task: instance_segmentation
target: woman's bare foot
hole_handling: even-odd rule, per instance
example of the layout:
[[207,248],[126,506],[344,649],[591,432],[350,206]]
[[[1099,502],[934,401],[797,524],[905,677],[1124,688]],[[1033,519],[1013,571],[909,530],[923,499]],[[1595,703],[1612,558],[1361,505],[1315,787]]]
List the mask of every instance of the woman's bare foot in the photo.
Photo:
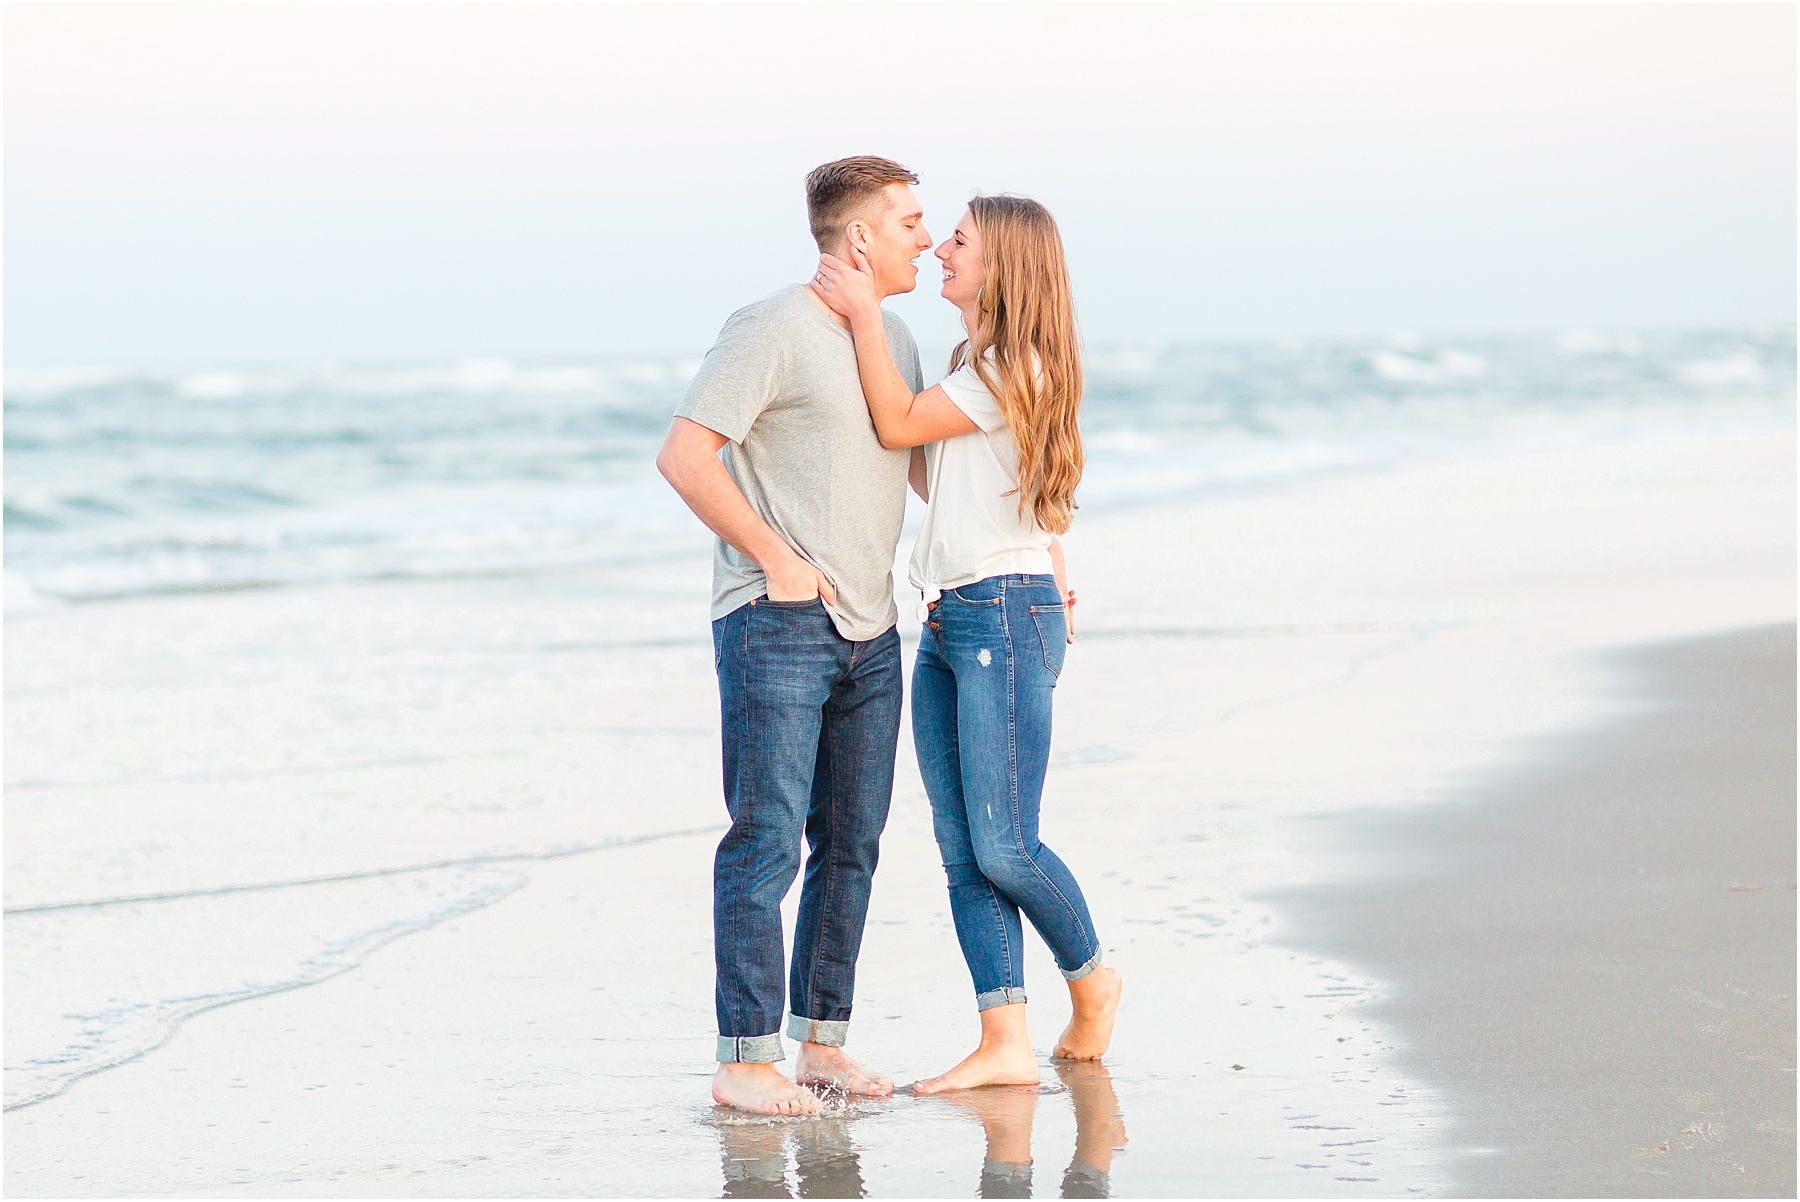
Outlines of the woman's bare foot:
[[819,1044],[802,1042],[796,1064],[796,1080],[804,1085],[834,1089],[864,1097],[885,1097],[893,1094],[892,1078],[876,1075],[861,1067],[840,1048]]
[[972,1054],[946,1073],[917,1082],[912,1087],[914,1094],[928,1094],[993,1085],[1037,1085],[1039,1078],[1037,1061],[1030,1044],[1024,1002],[988,1008],[981,1012],[982,1030],[981,1043]]
[[747,1112],[775,1116],[787,1116],[819,1113],[821,1101],[814,1093],[783,1076],[771,1063],[721,1063],[714,1079],[712,1093],[716,1102]]
[[1103,966],[1080,980],[1068,982],[1074,1010],[1071,1019],[1053,1051],[1053,1057],[1060,1059],[1085,1060],[1100,1059],[1109,1047],[1122,993],[1122,981],[1115,969]]
[[1040,1081],[1035,1055],[1028,1045],[1022,1048],[992,1048],[984,1043],[972,1054],[946,1073],[917,1082],[912,1087],[915,1094],[929,1094],[994,1085],[1036,1085]]

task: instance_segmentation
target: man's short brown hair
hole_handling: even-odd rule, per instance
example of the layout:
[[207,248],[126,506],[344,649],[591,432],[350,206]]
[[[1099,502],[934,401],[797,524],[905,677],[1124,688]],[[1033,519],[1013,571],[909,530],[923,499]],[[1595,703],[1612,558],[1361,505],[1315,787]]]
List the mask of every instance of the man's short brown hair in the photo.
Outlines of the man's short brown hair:
[[918,184],[916,174],[892,160],[874,156],[853,156],[824,164],[811,171],[806,178],[807,203],[811,232],[821,251],[838,238],[849,221],[866,212],[866,207],[882,196],[883,189],[894,183]]

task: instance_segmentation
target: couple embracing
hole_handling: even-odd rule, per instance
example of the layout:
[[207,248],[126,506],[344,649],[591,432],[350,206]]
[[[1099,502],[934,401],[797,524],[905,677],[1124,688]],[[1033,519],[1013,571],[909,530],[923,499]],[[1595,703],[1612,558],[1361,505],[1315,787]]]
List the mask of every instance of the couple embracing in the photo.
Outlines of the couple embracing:
[[[978,197],[936,255],[943,263],[943,296],[960,310],[966,332],[946,378],[926,389],[913,337],[880,301],[915,288],[917,256],[933,246],[907,168],[866,155],[819,166],[806,179],[809,224],[822,256],[816,276],[739,310],[727,322],[676,413],[657,466],[717,538],[711,615],[722,718],[724,793],[732,824],[717,849],[714,873],[718,1103],[782,1116],[818,1111],[820,1088],[877,1097],[892,1093],[892,1080],[860,1066],[845,1053],[859,949],[892,786],[904,686],[891,574],[909,484],[928,505],[909,570],[924,628],[913,669],[912,732],[982,1029],[979,1047],[956,1067],[912,1086],[921,1093],[1039,1080],[1026,1022],[1021,913],[1048,945],[1072,995],[1073,1015],[1054,1055],[1095,1060],[1107,1050],[1121,992],[1074,876],[1037,835],[1050,741],[1052,694],[1074,627],[1061,548],[1083,462],[1077,416],[1082,373],[1061,239],[1047,210],[1026,198]],[[801,837],[808,846],[790,969],[785,963],[781,903],[801,869]],[[800,1043],[794,1079],[781,1074],[782,1028]]]

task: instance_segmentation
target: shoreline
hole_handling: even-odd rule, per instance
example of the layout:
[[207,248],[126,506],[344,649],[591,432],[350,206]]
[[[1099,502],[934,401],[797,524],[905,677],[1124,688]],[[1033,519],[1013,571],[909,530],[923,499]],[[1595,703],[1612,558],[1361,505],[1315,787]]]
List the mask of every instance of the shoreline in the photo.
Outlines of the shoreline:
[[1289,944],[1351,962],[1387,983],[1366,1011],[1402,1039],[1395,1061],[1444,1097],[1453,1191],[1464,1196],[1788,1196],[1795,1192],[1795,928],[1794,625],[1778,624],[1633,648],[1603,657],[1633,709],[1593,727],[1538,740],[1533,758],[1423,808],[1322,817],[1321,836],[1362,869],[1358,877],[1266,895],[1294,918]]

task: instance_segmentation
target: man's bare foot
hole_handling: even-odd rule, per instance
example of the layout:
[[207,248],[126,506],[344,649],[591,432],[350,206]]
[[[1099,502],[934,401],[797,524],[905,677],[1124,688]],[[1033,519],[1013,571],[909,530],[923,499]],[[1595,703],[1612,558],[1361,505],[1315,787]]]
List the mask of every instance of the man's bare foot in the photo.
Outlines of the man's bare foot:
[[1018,1042],[995,1044],[985,1041],[972,1054],[946,1073],[917,1082],[912,1087],[914,1094],[929,1094],[994,1085],[1038,1085],[1039,1073],[1035,1055],[1028,1043]]
[[714,1078],[712,1094],[716,1102],[747,1112],[775,1116],[787,1116],[819,1113],[821,1101],[813,1092],[783,1076],[771,1063],[721,1063]]
[[1079,981],[1068,982],[1074,1009],[1071,1019],[1053,1051],[1053,1057],[1060,1059],[1085,1060],[1100,1059],[1109,1047],[1122,993],[1122,981],[1115,969],[1103,966]]
[[891,1078],[876,1075],[861,1067],[839,1047],[803,1042],[800,1046],[796,1067],[796,1080],[804,1085],[834,1089],[863,1097],[887,1097],[894,1091]]

